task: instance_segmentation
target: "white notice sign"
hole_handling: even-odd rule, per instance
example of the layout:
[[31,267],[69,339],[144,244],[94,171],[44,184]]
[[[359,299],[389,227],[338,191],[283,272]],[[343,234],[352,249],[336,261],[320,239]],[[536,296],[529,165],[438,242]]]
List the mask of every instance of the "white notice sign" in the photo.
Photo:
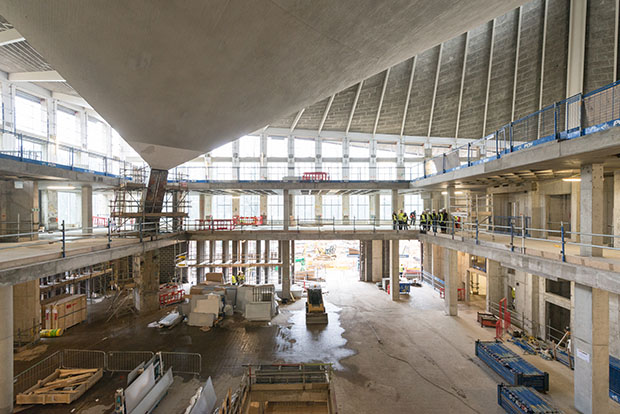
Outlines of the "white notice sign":
[[578,348],[577,349],[576,354],[578,358],[579,358],[587,362],[590,362],[590,354]]

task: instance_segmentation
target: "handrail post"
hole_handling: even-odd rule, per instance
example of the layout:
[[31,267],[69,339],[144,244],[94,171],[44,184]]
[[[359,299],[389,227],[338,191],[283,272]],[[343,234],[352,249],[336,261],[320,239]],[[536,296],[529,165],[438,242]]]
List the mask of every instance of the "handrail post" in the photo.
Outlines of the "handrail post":
[[510,148],[510,152],[513,152],[514,143],[513,138],[513,122],[510,122],[509,127],[509,134]]
[[65,258],[66,256],[66,237],[65,224],[65,220],[63,220],[62,223],[61,232],[62,230],[62,257]]
[[332,217],[332,223],[333,231],[335,234],[335,219],[336,218]]
[[561,222],[561,249],[562,261],[565,262],[566,262],[565,250],[565,237],[564,224],[565,223]]
[[442,154],[442,172],[445,173],[446,171],[445,165],[446,163],[446,153]]
[[451,226],[452,240],[454,240],[455,230],[455,223],[454,218],[451,218]]
[[467,165],[470,166],[471,166],[471,143],[468,142],[467,147],[468,145],[467,154]]
[[478,246],[479,242],[479,223],[477,218],[475,222],[476,226],[476,243]]
[[140,242],[143,242],[143,223],[144,222],[140,221],[139,226],[139,234]]
[[521,233],[522,238],[521,247],[521,253],[525,254],[525,245],[526,229],[525,216],[523,215],[521,215],[522,226]]
[[558,109],[557,102],[554,102],[554,137],[556,140],[559,139],[558,126]]

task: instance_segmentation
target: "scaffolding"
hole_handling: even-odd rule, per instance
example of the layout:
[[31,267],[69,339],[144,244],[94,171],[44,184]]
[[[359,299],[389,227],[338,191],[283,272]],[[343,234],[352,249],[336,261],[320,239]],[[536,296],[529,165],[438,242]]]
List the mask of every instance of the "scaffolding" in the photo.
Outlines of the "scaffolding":
[[[111,214],[111,233],[118,233],[131,231],[150,232],[172,232],[181,230],[183,226],[183,220],[188,216],[189,206],[189,201],[187,183],[187,177],[177,172],[174,177],[174,182],[162,182],[157,181],[153,185],[153,171],[149,171],[148,167],[141,167],[129,166],[123,170],[122,175],[123,179],[119,186],[114,190],[114,197],[110,207]],[[148,199],[151,205],[145,208]],[[159,187],[165,191],[158,193]],[[162,180],[167,179],[164,173]],[[157,205],[153,209],[153,203]]]

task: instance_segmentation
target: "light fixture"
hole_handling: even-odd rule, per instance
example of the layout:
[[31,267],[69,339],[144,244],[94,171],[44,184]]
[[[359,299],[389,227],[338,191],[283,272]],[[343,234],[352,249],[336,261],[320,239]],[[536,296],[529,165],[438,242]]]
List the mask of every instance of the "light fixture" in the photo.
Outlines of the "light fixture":
[[73,190],[76,188],[72,186],[48,186],[47,189],[50,190]]
[[461,191],[457,191],[453,194],[457,195],[461,195],[464,193]]
[[445,195],[447,195],[447,193],[448,192],[444,191],[440,194]]
[[581,178],[576,177],[573,177],[569,178],[563,178],[562,181],[567,182],[580,182],[581,180]]

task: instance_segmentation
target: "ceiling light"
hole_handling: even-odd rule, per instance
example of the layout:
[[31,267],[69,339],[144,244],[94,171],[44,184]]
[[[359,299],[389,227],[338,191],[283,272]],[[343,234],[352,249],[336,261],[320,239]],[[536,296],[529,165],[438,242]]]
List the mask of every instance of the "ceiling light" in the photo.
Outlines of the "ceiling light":
[[457,195],[461,195],[464,193],[461,191],[457,191],[453,194]]
[[563,178],[562,181],[569,182],[580,182],[581,180],[582,179],[577,177],[574,177],[570,178]]
[[48,186],[47,189],[50,190],[73,190],[76,188],[72,186]]
[[445,191],[444,191],[440,194],[445,195],[449,194]]

